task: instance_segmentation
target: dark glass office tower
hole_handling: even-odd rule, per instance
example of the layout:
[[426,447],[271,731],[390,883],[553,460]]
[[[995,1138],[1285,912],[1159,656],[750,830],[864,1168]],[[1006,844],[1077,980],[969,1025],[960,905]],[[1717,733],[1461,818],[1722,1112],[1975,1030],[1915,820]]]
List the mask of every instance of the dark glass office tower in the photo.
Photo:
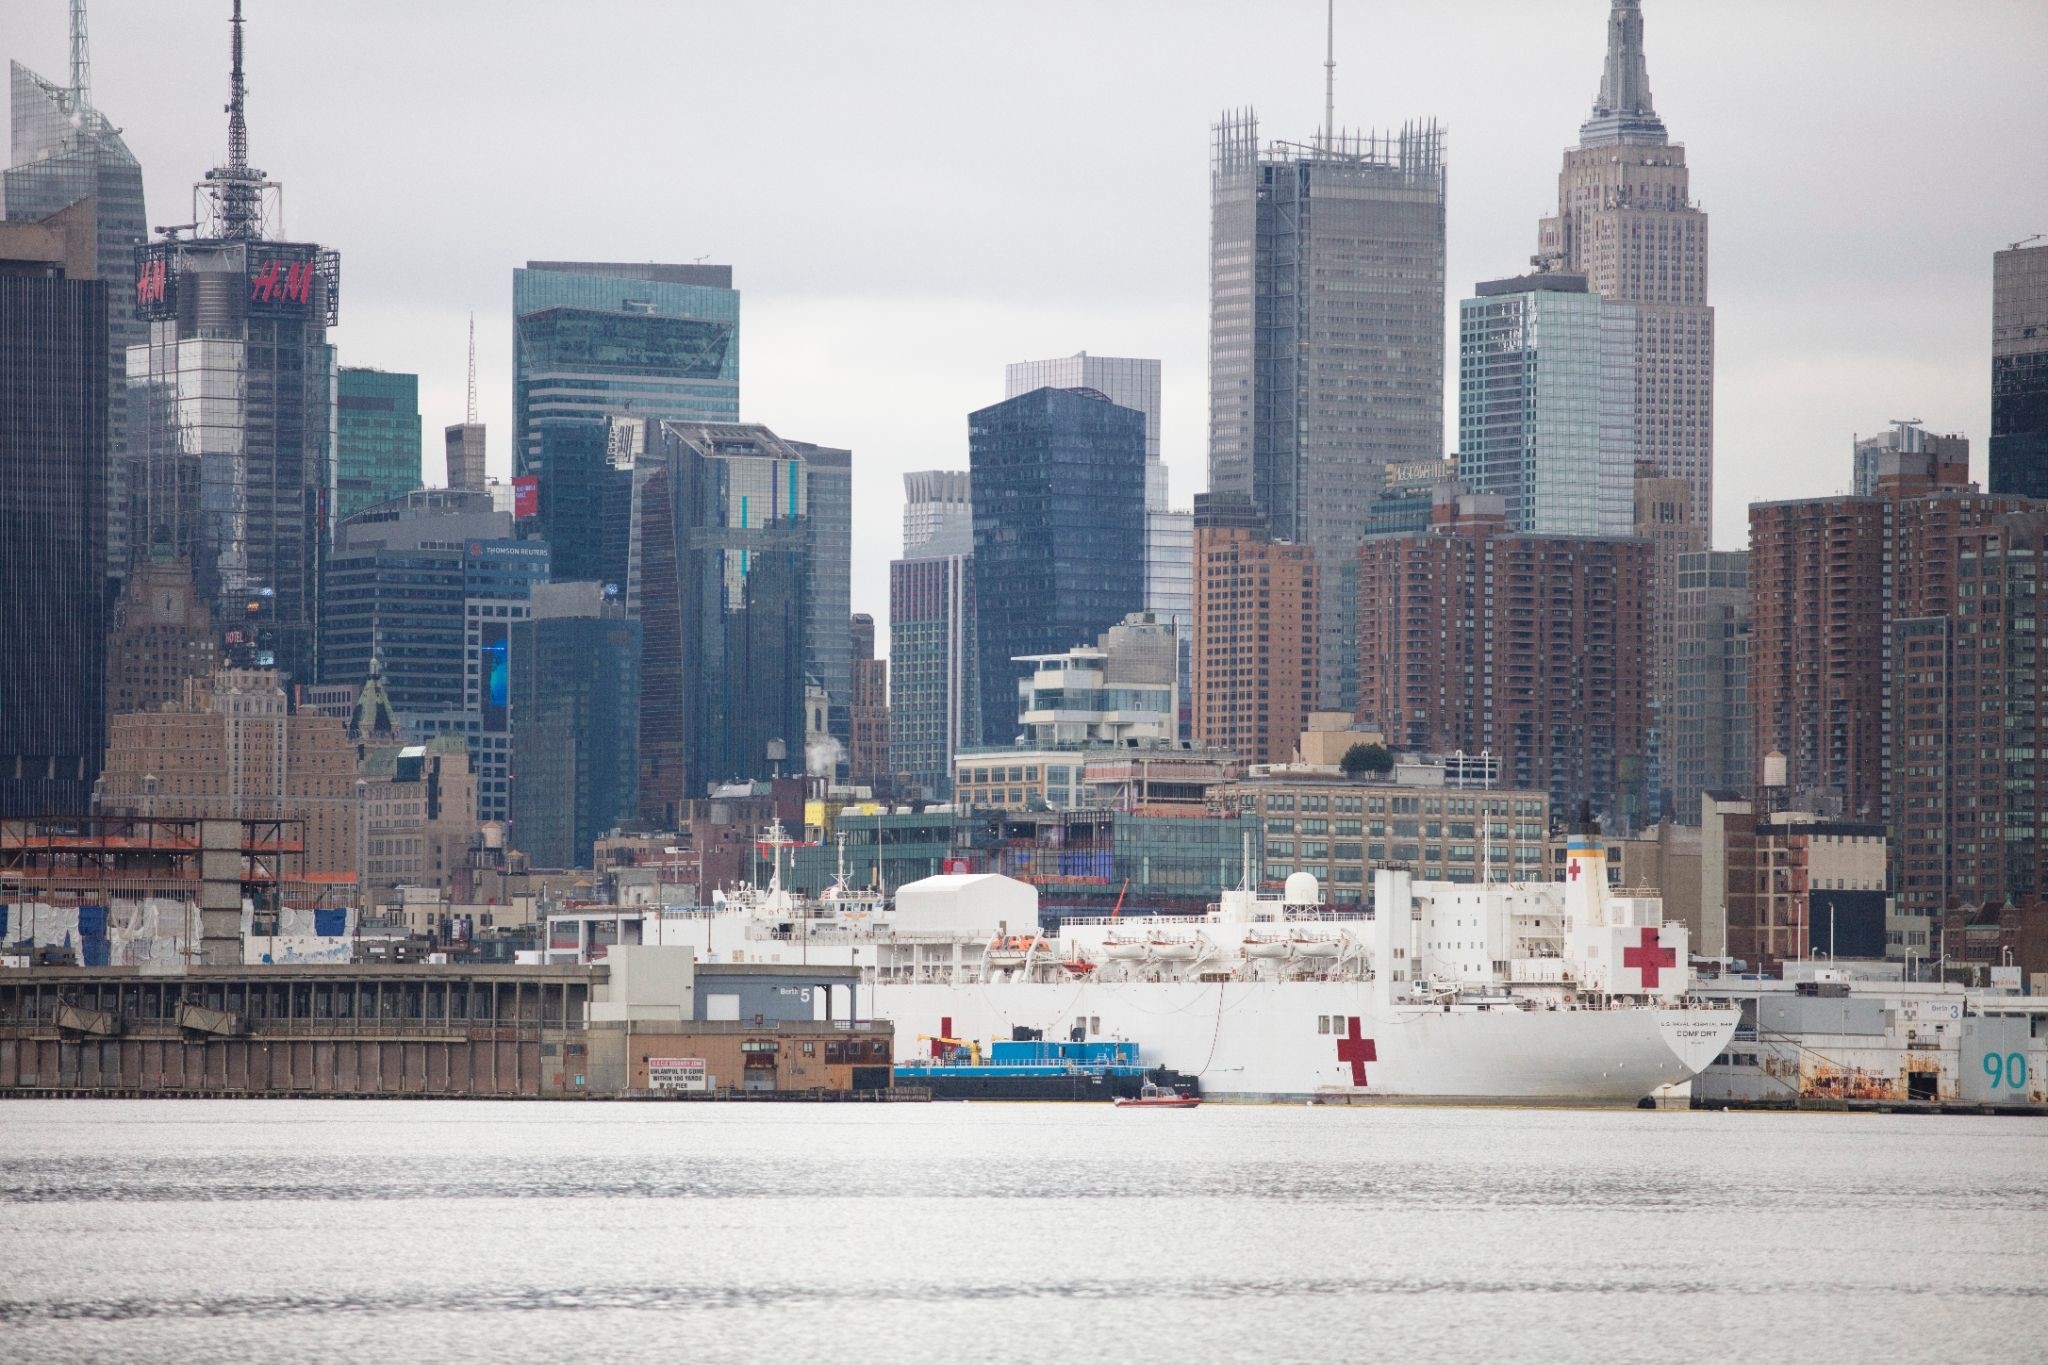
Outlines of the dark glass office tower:
[[590,867],[594,840],[634,812],[636,801],[640,623],[625,614],[623,602],[596,582],[537,585],[532,596],[530,619],[512,624],[510,639],[511,668],[510,703],[515,720],[511,772],[512,842],[539,867]]
[[468,619],[475,604],[526,600],[534,584],[548,581],[549,549],[539,542],[515,539],[510,515],[494,509],[489,492],[424,488],[346,519],[337,529],[324,578],[321,627],[322,682],[359,689],[377,668],[394,710],[408,727],[435,713],[464,711]]
[[2017,245],[1994,255],[1994,293],[1992,399],[1992,428],[1989,453],[1990,492],[2048,499],[2048,244],[2032,246]]
[[622,476],[630,481],[630,471],[614,471],[609,456],[609,427],[603,420],[551,417],[535,423],[539,466],[547,469],[538,486],[538,521],[540,537],[548,543],[552,554],[553,576],[560,581],[606,581],[604,521],[607,485]]
[[[806,669],[826,691],[828,699],[827,731],[840,748],[836,763],[839,776],[847,775],[851,736],[852,669],[851,612],[852,476],[850,450],[791,442],[804,458],[809,486],[810,565],[808,570],[807,643]],[[822,755],[805,763],[814,776],[824,776]]]
[[1144,605],[1145,467],[1145,414],[1118,406],[1094,390],[1045,388],[976,411],[969,416],[970,466],[981,743],[1007,744],[1014,740],[1019,656],[1056,653],[1090,641]]
[[804,686],[812,556],[808,471],[800,449],[762,426],[664,423],[648,428],[650,453],[659,465],[642,492],[641,616],[643,624],[639,805],[643,817],[672,827],[684,801],[704,796],[711,784],[801,772],[805,762]]
[[338,371],[336,460],[338,480],[333,513],[338,521],[376,504],[401,497],[422,486],[422,425],[419,411],[417,375],[346,366]]
[[228,164],[210,171],[200,188],[208,214],[196,237],[178,231],[140,249],[133,301],[150,334],[128,359],[131,452],[139,467],[130,489],[130,539],[138,545],[162,542],[193,567],[195,579],[228,637],[229,657],[252,666],[279,668],[301,683],[315,678],[317,587],[328,534],[334,474],[335,356],[327,334],[339,315],[339,254],[311,243],[270,239],[272,181],[247,163],[239,3],[234,20]]
[[0,818],[87,813],[104,746],[105,639],[108,621],[105,585],[107,284],[92,278],[96,246],[93,202],[87,199],[38,224],[0,223]]
[[146,538],[130,543],[126,507],[130,478],[126,375],[128,349],[147,340],[147,328],[137,317],[132,289],[137,249],[148,237],[142,172],[118,130],[93,104],[83,14],[74,16],[68,85],[57,85],[15,62],[10,71],[11,121],[10,165],[0,176],[0,218],[26,222],[40,220],[88,197],[95,201],[97,250],[94,276],[107,283],[108,338],[107,429],[109,456],[106,490],[109,506],[104,547],[108,574],[123,576],[132,558],[147,554]]

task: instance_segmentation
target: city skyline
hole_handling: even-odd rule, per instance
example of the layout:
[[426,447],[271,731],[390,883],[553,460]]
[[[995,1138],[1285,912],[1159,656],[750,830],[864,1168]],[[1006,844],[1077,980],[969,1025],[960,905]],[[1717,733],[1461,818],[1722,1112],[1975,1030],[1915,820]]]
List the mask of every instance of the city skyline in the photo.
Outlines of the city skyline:
[[[966,466],[966,413],[1000,397],[998,366],[1022,355],[1090,352],[1162,358],[1164,451],[1179,504],[1205,485],[1206,133],[1217,108],[1255,105],[1276,133],[1313,129],[1320,120],[1322,5],[1267,11],[1249,33],[1225,9],[1081,11],[1090,43],[1069,44],[1073,24],[932,17],[618,9],[538,42],[478,32],[460,16],[371,4],[327,16],[312,47],[298,11],[259,4],[248,10],[251,159],[287,184],[285,236],[344,244],[352,259],[348,319],[333,334],[343,363],[419,373],[427,430],[463,413],[468,313],[478,319],[480,414],[493,428],[493,474],[508,473],[512,445],[508,270],[539,257],[729,261],[749,299],[744,420],[818,433],[868,453],[855,475],[858,522],[893,526],[905,469]],[[1738,545],[1748,501],[1846,491],[1842,439],[1908,415],[1973,438],[1973,475],[1985,475],[1991,252],[2048,227],[2048,185],[1999,171],[2048,139],[2048,115],[2025,96],[2024,62],[2048,35],[2048,14],[2021,5],[1976,7],[1937,19],[1900,4],[1872,23],[1869,7],[1650,4],[1645,47],[1658,109],[1697,170],[1692,193],[1715,217],[1717,545]],[[1336,8],[1338,124],[1363,128],[1432,116],[1449,130],[1448,309],[1475,283],[1524,268],[1531,220],[1554,204],[1557,155],[1575,141],[1600,79],[1607,5],[1580,2],[1380,13],[1346,2]],[[143,163],[155,219],[181,219],[192,181],[219,157],[226,14],[100,1],[92,6],[94,98]],[[630,38],[640,47],[728,50],[705,95],[722,117],[678,124],[654,84],[577,78],[578,56]],[[67,35],[62,4],[17,4],[0,54],[61,79]],[[893,542],[858,547],[851,605],[881,615]],[[369,63],[409,98],[356,110],[347,85]],[[1125,175],[1124,157],[1075,160],[1071,147],[1110,128],[1150,173]],[[589,217],[573,204],[629,182],[645,212]],[[963,191],[915,216],[900,210],[902,194],[940,175]],[[1900,162],[1916,165],[1915,204],[1963,204],[1961,211],[1889,210]],[[1924,98],[1900,102],[1869,72],[1910,65]],[[811,205],[819,192],[840,200],[837,235],[821,238]],[[1825,161],[1787,154],[1786,129],[1830,149]],[[492,78],[448,81],[449,50]],[[1997,141],[1956,139],[1957,127],[2000,127]],[[396,137],[442,152],[393,159]],[[759,172],[767,145],[787,159],[774,177]],[[998,29],[1011,61],[985,61]],[[826,116],[856,98],[863,120]],[[529,99],[544,70],[552,103]],[[496,32],[528,33],[516,12]]]

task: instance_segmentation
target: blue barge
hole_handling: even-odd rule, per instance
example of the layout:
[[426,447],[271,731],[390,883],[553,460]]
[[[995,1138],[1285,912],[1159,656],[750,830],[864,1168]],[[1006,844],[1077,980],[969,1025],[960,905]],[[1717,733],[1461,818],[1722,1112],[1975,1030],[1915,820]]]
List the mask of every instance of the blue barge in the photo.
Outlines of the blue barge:
[[978,1045],[950,1039],[933,1039],[933,1056],[894,1066],[895,1084],[928,1088],[933,1099],[1099,1101],[1138,1096],[1146,1080],[1198,1094],[1199,1080],[1162,1067],[1145,1067],[1137,1043],[1052,1041],[1029,1039],[992,1042],[985,1057]]

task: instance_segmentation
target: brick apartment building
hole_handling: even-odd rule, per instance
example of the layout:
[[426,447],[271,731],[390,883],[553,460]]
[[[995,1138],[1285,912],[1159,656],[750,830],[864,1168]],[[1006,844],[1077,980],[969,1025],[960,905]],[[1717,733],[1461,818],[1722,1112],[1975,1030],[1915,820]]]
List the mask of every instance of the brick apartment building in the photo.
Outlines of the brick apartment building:
[[1359,548],[1359,718],[1385,733],[1390,747],[1440,753],[1489,751],[1500,761],[1503,786],[1547,793],[1555,811],[1574,812],[1586,801],[1614,833],[1647,823],[1641,785],[1649,719],[1651,543],[1642,540],[1510,534],[1499,498],[1460,494],[1439,500],[1429,533],[1369,539]]
[[1246,497],[1213,493],[1195,497],[1193,634],[1191,662],[1192,736],[1196,744],[1231,752],[1252,763],[1287,762],[1316,705],[1319,649],[1317,630],[1320,585],[1316,559],[1308,546],[1270,540],[1263,519]]
[[1899,910],[1931,919],[1955,900],[1978,903],[2037,894],[2043,885],[2044,800],[2037,770],[2048,676],[2037,640],[2048,620],[2038,581],[2048,504],[2023,498],[1985,496],[1967,482],[1965,462],[1947,453],[1885,454],[1877,494],[1752,505],[1750,670],[1754,753],[1783,752],[1790,803],[1885,825],[1895,840]]

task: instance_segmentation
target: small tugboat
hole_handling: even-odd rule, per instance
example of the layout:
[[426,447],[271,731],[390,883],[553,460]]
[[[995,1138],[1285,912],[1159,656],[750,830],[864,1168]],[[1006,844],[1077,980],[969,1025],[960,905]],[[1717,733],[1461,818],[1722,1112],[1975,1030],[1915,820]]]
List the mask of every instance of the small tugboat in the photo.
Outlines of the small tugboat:
[[1114,1102],[1116,1107],[1137,1107],[1187,1109],[1198,1107],[1201,1102],[1200,1097],[1169,1087],[1158,1085],[1148,1079],[1143,1084],[1138,1095],[1117,1098]]

